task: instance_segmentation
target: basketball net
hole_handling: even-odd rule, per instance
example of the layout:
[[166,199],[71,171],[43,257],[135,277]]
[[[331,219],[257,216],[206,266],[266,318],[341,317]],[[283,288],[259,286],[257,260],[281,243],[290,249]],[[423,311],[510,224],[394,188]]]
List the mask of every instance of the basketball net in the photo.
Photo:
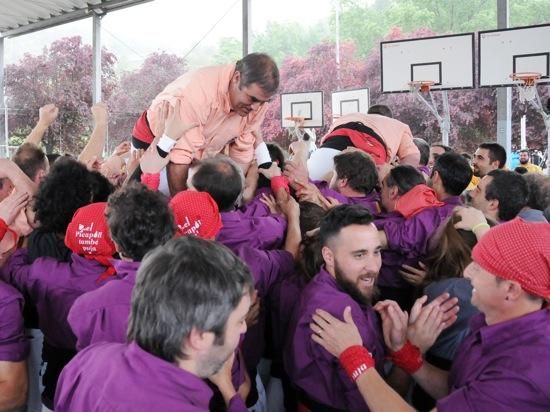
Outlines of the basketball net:
[[527,102],[531,102],[536,101],[538,96],[536,87],[537,83],[541,76],[541,73],[529,72],[525,72],[523,73],[515,73],[510,76],[513,80],[517,82],[516,85],[518,87],[519,95],[519,99],[521,103]]

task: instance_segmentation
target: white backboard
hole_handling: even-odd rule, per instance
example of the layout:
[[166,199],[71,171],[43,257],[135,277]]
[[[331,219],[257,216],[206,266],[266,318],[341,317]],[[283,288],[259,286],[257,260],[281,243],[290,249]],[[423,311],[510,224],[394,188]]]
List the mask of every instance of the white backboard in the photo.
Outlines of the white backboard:
[[283,93],[281,95],[281,111],[282,127],[285,128],[294,127],[295,123],[290,120],[285,120],[289,117],[305,117],[304,127],[323,127],[323,92],[319,91],[315,92]]
[[450,35],[415,39],[381,42],[381,84],[383,93],[396,92],[410,92],[408,82],[424,80],[435,81],[432,90],[443,90],[475,87],[474,44],[474,33],[463,33],[465,34]]
[[509,86],[516,84],[510,77],[511,73],[526,72],[540,72],[542,76],[541,82],[548,82],[550,74],[550,24],[543,25],[479,32],[479,87]]
[[367,114],[370,105],[369,96],[369,91],[368,87],[363,89],[359,89],[339,91],[332,93],[332,110],[333,116],[341,116],[352,113],[362,113]]

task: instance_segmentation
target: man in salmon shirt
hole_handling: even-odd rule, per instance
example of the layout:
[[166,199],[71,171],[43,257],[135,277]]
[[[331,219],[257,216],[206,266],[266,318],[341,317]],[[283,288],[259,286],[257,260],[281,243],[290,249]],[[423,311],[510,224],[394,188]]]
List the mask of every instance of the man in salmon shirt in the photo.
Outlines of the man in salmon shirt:
[[171,83],[155,98],[147,111],[143,113],[134,126],[132,144],[137,149],[148,147],[156,133],[161,134],[162,125],[158,118],[159,109],[166,102],[173,106],[178,98],[181,102],[180,114],[183,122],[197,125],[176,142],[171,139],[161,138],[169,152],[171,162],[167,168],[168,185],[172,195],[186,188],[186,178],[189,166],[193,159],[201,159],[220,152],[228,145],[228,155],[239,164],[245,172],[254,156],[255,131],[259,130],[267,109],[267,103],[276,92],[279,85],[279,71],[274,61],[267,54],[253,53],[244,57],[235,64],[202,68],[192,72],[186,73]]

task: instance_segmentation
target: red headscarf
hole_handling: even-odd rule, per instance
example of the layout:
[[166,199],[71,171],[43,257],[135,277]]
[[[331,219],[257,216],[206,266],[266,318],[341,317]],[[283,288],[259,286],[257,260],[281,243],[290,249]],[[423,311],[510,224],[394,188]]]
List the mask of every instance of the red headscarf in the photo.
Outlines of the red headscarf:
[[217,204],[207,192],[184,191],[176,194],[170,201],[169,205],[173,212],[177,228],[177,236],[192,235],[207,239],[213,239],[222,227],[221,218]]
[[537,223],[527,222],[520,218],[516,218],[511,221],[495,226],[484,235],[472,250],[472,259],[484,269],[494,275],[504,279],[517,281],[526,292],[550,300],[550,223]]
[[439,201],[435,192],[433,189],[424,184],[421,184],[414,187],[398,199],[394,210],[401,214],[406,218],[412,217],[427,208],[436,207],[440,207],[444,205],[444,203]]
[[111,261],[116,249],[114,244],[110,237],[105,213],[107,202],[100,202],[87,205],[78,209],[75,213],[67,229],[65,237],[65,245],[74,253],[96,261],[106,267],[106,271],[97,279],[99,283],[116,273]]

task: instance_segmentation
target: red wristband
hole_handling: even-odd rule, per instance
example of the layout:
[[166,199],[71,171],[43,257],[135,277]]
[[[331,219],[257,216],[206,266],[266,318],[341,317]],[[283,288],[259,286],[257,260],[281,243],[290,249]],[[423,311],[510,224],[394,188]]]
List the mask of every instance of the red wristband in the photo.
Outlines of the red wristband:
[[284,188],[287,193],[289,193],[289,181],[287,177],[285,176],[274,176],[271,180],[271,188],[274,194],[275,193],[279,190],[279,189]]
[[8,226],[6,222],[1,218],[0,219],[0,240],[2,240],[4,236],[8,229]]
[[402,369],[409,374],[413,374],[420,369],[423,363],[422,355],[418,347],[413,345],[408,339],[405,344],[399,351],[391,353],[390,358],[394,364]]
[[348,348],[341,353],[339,359],[342,366],[348,376],[352,381],[356,381],[360,375],[369,369],[375,366],[375,361],[367,349],[360,345],[356,345]]
[[158,190],[160,183],[160,173],[143,173],[140,178],[141,182],[151,190],[156,191]]

